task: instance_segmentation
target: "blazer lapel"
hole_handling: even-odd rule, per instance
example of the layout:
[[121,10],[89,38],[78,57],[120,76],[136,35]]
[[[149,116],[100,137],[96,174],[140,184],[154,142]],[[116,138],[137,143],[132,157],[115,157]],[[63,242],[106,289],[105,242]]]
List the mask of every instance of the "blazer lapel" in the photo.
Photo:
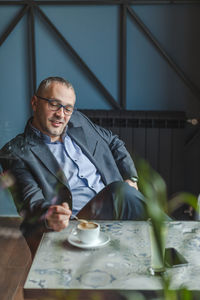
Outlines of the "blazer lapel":
[[40,143],[34,144],[31,145],[30,149],[34,154],[45,166],[54,176],[56,176],[59,181],[60,181],[69,188],[68,181],[64,173],[61,168],[56,159],[49,149],[47,145],[41,141]]
[[[82,151],[90,160],[96,167],[100,173],[101,174],[102,174],[100,165],[94,157],[94,153],[96,149],[98,142],[97,140],[92,140],[88,138],[88,141],[82,128],[83,127],[69,127],[67,131],[67,134],[79,145],[82,150]],[[103,178],[103,175],[102,176]]]
[[67,131],[67,133],[81,148],[86,155],[93,161],[93,157],[96,147],[98,143],[98,141],[92,140],[87,139],[83,130],[82,127],[69,127]]
[[77,144],[85,148],[88,148],[88,144],[83,130],[82,127],[69,127],[68,126],[67,133],[70,137],[74,139]]

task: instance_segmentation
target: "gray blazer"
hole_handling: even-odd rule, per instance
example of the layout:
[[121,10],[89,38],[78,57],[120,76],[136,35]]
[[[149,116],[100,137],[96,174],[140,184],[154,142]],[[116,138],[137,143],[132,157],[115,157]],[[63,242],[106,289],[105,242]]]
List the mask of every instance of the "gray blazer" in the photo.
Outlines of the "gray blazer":
[[[68,202],[69,206],[72,207],[72,197],[67,179],[54,156],[46,145],[32,130],[29,125],[30,119],[26,126],[24,133],[17,136],[3,147],[0,151],[0,161],[4,170],[10,170],[15,177],[16,183],[11,189],[12,194],[19,213],[27,219],[31,216],[36,216],[40,219],[50,205],[64,202]],[[121,181],[129,178],[133,176],[137,178],[137,173],[133,162],[122,141],[110,131],[94,124],[82,113],[75,111],[72,116],[68,125],[67,133],[80,147],[85,154],[97,168],[105,185],[115,181]]]

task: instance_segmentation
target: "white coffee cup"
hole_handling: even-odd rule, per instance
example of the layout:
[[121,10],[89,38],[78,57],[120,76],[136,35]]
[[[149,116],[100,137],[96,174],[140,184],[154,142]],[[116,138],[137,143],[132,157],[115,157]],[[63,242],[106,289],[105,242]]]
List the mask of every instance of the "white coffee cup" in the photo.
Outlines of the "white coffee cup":
[[91,244],[96,243],[99,237],[100,231],[100,226],[99,224],[95,222],[91,222],[85,223],[82,222],[77,225],[75,233],[80,241],[83,243],[87,244]]

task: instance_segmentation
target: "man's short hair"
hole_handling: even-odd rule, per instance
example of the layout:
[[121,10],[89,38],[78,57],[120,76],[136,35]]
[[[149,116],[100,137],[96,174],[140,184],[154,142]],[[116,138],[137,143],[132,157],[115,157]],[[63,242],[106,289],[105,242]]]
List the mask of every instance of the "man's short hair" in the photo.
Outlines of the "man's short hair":
[[37,95],[40,95],[43,91],[44,90],[53,82],[57,82],[62,84],[66,86],[67,88],[71,88],[74,92],[75,95],[75,91],[73,85],[68,81],[61,77],[49,77],[41,81],[41,83],[40,83],[38,88],[36,92]]

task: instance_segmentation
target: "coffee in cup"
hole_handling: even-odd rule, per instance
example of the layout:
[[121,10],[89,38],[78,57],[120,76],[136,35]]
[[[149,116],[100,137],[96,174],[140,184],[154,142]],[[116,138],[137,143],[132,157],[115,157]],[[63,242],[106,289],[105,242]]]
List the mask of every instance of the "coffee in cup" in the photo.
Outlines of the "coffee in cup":
[[97,224],[93,222],[89,222],[85,223],[86,222],[82,222],[78,224],[78,228],[83,229],[93,229],[98,227],[98,224]]
[[94,222],[88,222],[86,223],[82,222],[77,225],[76,232],[78,239],[83,243],[87,244],[91,244],[96,243],[99,237],[100,231],[100,226],[98,223]]

